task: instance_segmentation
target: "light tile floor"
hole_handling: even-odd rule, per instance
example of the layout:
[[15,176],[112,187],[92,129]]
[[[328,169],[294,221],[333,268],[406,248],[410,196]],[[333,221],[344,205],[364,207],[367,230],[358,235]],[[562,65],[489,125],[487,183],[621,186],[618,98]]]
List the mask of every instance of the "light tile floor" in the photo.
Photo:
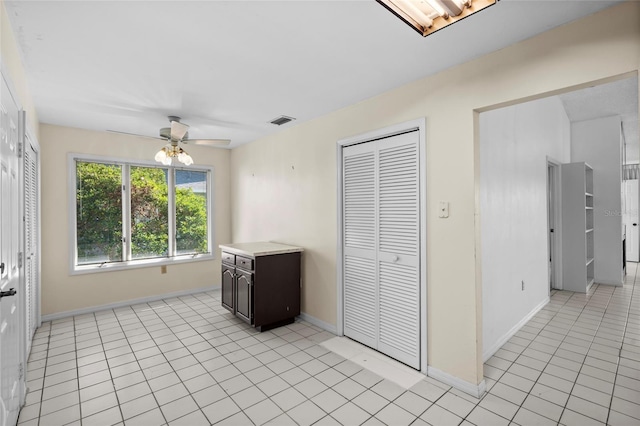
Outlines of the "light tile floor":
[[303,321],[259,334],[221,308],[218,291],[67,318],[43,324],[36,333],[27,373],[29,392],[19,420],[20,425],[195,425],[221,424],[416,425],[543,425],[547,424],[580,425],[640,425],[640,292],[634,292],[638,265],[630,264],[624,287],[594,286],[587,295],[553,291],[551,301],[484,365],[488,391],[480,401],[428,377],[407,390],[318,345],[333,336]]

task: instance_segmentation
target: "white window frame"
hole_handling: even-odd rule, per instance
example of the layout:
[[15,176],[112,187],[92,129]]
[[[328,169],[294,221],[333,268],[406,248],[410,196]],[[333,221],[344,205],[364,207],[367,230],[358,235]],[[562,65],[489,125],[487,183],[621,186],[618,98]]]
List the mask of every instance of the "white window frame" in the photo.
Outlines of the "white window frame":
[[[69,153],[67,158],[68,180],[69,260],[69,271],[70,275],[86,274],[164,265],[210,260],[214,259],[214,225],[213,210],[214,186],[214,168],[210,166],[197,165],[191,166],[165,166],[153,161],[135,160],[75,153]],[[77,238],[76,161],[85,162],[94,162],[104,164],[113,164],[123,166],[123,181],[129,182],[129,167],[134,166],[164,168],[176,170],[200,171],[207,172],[207,222],[208,253],[179,255],[146,259],[126,260],[119,262],[85,265],[77,265]],[[124,256],[128,256],[130,244],[130,222],[131,218],[129,205],[130,201],[130,189],[128,183],[125,187],[123,199],[123,229],[128,229],[126,241],[124,242],[123,251]],[[175,209],[171,209],[168,216],[169,238],[169,253],[173,253],[175,248]],[[175,196],[174,173],[168,173],[169,201],[170,206],[174,205]]]

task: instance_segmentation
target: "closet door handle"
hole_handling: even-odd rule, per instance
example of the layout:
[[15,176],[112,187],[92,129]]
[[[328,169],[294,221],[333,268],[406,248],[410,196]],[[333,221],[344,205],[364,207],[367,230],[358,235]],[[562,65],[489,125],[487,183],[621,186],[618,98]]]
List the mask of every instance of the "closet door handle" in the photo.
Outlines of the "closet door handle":
[[10,296],[14,296],[17,293],[15,289],[13,288],[9,289],[11,290],[5,291],[0,291],[0,299],[4,297]]

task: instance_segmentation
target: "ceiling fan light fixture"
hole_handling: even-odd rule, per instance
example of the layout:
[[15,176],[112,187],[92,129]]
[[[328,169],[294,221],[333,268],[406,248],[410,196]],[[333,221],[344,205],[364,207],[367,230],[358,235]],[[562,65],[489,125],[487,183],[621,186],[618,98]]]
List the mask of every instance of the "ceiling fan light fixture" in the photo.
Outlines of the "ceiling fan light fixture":
[[167,154],[166,147],[164,147],[156,153],[154,158],[155,160],[156,161],[164,164],[164,162],[167,158],[168,157]]
[[164,165],[171,165],[176,158],[178,161],[186,166],[192,165],[194,163],[193,158],[177,144],[168,144],[156,153],[154,159]]
[[186,166],[192,165],[194,161],[193,160],[191,156],[185,151],[181,149],[180,148],[180,152],[177,157],[179,162],[183,163]]

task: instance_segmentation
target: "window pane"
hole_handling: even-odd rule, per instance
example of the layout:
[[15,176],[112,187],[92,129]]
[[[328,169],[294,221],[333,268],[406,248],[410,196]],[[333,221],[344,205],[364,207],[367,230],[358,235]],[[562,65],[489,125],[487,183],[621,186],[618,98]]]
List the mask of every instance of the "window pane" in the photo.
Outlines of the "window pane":
[[176,249],[177,254],[208,253],[207,239],[208,231],[207,226],[208,222],[207,217],[207,172],[198,171],[176,170],[176,240],[177,244]]
[[121,166],[84,162],[76,162],[76,198],[77,206],[76,210],[77,232],[77,265],[97,263],[122,261],[122,211]]
[[131,251],[132,259],[136,259],[168,256],[168,198],[167,169],[131,166],[130,170],[131,190]]

